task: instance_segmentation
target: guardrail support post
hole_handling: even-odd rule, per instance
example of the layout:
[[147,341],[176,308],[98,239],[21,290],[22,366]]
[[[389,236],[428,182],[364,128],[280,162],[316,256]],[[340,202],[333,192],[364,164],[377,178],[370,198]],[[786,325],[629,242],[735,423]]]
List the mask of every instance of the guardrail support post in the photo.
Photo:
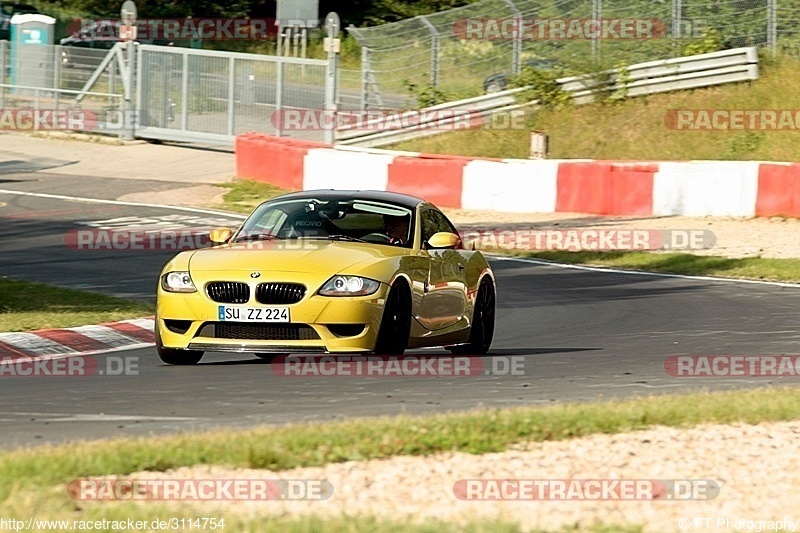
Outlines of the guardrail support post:
[[279,137],[282,135],[282,129],[281,127],[283,118],[282,109],[283,68],[284,64],[281,57],[278,55],[276,65],[276,92],[274,116],[277,116],[277,120],[271,120],[276,130],[275,135]]
[[124,86],[123,89],[124,93],[123,114],[124,129],[123,136],[124,140],[134,140],[134,128],[133,121],[128,118],[133,116],[134,112],[134,105],[133,101],[134,95],[134,77],[136,57],[134,41],[129,40],[125,43],[127,59],[125,67],[128,75],[123,77]]

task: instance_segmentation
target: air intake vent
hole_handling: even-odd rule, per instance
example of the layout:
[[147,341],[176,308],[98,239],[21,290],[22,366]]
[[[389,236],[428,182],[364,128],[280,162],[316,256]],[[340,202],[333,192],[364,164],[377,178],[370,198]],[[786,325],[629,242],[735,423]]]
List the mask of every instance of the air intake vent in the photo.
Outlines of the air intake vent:
[[250,297],[249,285],[239,282],[212,282],[207,285],[206,290],[209,297],[214,301],[219,303],[238,304],[243,304],[248,302]]
[[299,302],[305,295],[306,289],[304,285],[294,283],[272,282],[259,284],[256,289],[256,300],[260,303],[264,304],[281,305],[291,304]]

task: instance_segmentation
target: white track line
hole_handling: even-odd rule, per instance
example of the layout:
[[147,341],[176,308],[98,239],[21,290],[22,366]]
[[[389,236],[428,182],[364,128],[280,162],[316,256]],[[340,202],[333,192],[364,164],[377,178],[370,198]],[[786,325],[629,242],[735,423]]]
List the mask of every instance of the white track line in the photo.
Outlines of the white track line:
[[800,283],[779,282],[758,280],[743,279],[688,275],[632,270],[617,269],[613,268],[594,266],[588,266],[534,259],[489,255],[491,259],[495,260],[520,262],[571,269],[628,275],[633,275],[705,281],[765,285],[792,288],[800,288]]
[[121,201],[71,196],[42,193],[38,193],[0,189],[0,194],[6,194],[63,200],[90,203],[94,203],[140,207],[144,207],[166,209],[217,215],[243,220],[247,216],[228,212],[208,209],[160,204]]

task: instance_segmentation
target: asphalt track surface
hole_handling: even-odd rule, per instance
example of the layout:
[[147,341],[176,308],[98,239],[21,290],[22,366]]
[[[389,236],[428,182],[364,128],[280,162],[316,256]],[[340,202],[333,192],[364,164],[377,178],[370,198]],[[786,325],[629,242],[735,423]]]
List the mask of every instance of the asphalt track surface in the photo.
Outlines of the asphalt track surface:
[[[137,375],[76,377],[0,377],[0,444],[5,447],[129,435],[145,435],[221,427],[239,427],[364,416],[429,413],[471,409],[537,405],[704,389],[720,389],[797,384],[797,378],[675,378],[664,372],[664,360],[671,355],[773,355],[799,352],[800,288],[583,270],[494,258],[499,302],[495,342],[483,365],[498,372],[469,377],[288,377],[277,375],[272,365],[248,355],[209,353],[197,367],[163,366],[152,347],[97,356],[122,358],[137,365]],[[153,217],[189,213],[172,209],[82,202],[0,193],[0,275],[152,301],[158,272],[173,252],[91,252],[71,250],[64,244],[64,233],[93,221],[125,217]],[[0,189],[112,199],[128,192],[177,187],[173,184],[91,179],[29,173],[0,175]],[[506,370],[514,357],[523,371],[513,376]],[[449,357],[443,349],[408,352]]]

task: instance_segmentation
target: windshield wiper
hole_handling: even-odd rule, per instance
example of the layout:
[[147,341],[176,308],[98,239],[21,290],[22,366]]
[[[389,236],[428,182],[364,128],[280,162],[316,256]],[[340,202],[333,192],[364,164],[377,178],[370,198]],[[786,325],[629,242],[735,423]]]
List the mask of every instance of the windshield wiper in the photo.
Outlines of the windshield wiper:
[[277,238],[276,235],[269,233],[253,233],[235,238],[232,242],[254,241],[261,240],[273,240]]

